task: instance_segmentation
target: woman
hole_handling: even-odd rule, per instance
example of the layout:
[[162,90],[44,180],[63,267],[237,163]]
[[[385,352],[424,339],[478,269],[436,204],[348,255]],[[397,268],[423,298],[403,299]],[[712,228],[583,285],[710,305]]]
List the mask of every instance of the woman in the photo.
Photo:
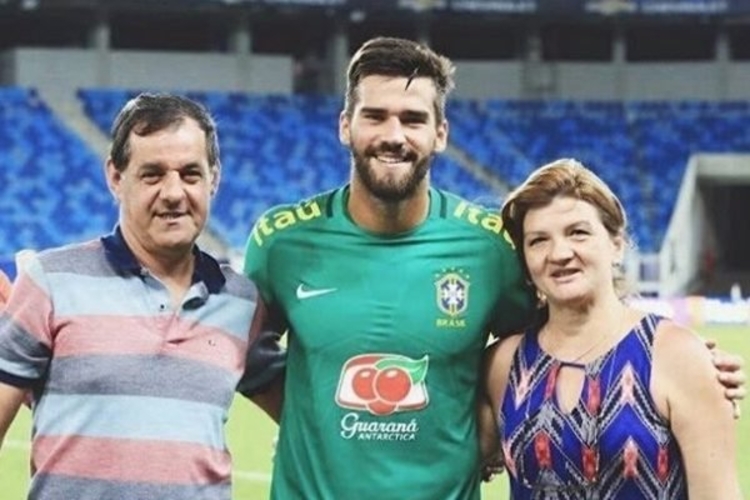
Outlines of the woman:
[[741,499],[735,463],[735,429],[731,403],[725,399],[707,348],[698,336],[667,319],[631,308],[623,300],[621,265],[627,245],[626,217],[618,199],[598,177],[574,160],[559,160],[536,170],[507,200],[502,211],[503,221],[521,256],[545,309],[541,323],[524,334],[507,338],[489,351],[487,367],[487,395],[497,421],[502,452],[510,478],[512,498],[605,499]]

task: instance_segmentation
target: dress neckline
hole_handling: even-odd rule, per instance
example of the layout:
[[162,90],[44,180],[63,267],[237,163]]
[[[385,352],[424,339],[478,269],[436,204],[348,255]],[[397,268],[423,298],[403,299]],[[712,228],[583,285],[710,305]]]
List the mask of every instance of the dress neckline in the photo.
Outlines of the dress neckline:
[[539,342],[539,336],[542,326],[535,328],[527,338],[532,342],[532,347],[539,351],[541,357],[552,362],[560,367],[570,367],[580,369],[588,373],[596,372],[600,369],[606,359],[624,342],[631,336],[635,334],[636,330],[644,328],[649,318],[653,317],[654,313],[645,313],[620,339],[599,355],[587,362],[569,361],[563,360],[556,357],[544,349]]

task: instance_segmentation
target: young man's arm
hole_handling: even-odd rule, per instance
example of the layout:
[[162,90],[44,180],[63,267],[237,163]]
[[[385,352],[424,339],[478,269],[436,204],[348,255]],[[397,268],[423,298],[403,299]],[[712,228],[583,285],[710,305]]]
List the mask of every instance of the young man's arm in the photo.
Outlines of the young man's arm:
[[277,327],[263,300],[259,296],[251,327],[250,338],[245,371],[237,387],[237,391],[257,405],[276,422],[279,423],[283,404],[284,378],[286,365],[286,353],[280,344],[280,336],[277,332]]
[[739,402],[746,396],[746,388],[745,386],[747,378],[744,369],[744,361],[742,357],[738,355],[725,352],[717,348],[717,343],[713,340],[705,340],[707,347],[711,350],[713,363],[718,371],[718,379],[724,388],[725,397],[732,402],[734,418],[740,418],[740,409]]
[[278,424],[280,421],[283,404],[284,378],[283,374],[276,377],[268,386],[264,387],[263,392],[256,393],[248,396],[249,399],[260,408],[272,419]]

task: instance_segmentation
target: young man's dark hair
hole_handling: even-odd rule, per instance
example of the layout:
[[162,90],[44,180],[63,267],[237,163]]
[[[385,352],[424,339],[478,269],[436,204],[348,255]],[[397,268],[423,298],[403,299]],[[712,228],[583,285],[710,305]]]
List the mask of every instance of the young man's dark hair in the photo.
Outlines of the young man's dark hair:
[[450,60],[427,47],[411,40],[386,37],[377,37],[366,42],[353,56],[347,69],[347,85],[345,111],[351,117],[357,101],[357,88],[363,78],[373,75],[379,75],[409,78],[407,87],[414,77],[429,77],[435,85],[437,92],[435,107],[437,121],[441,122],[445,116],[445,105],[447,96],[454,87],[453,75],[456,69]]

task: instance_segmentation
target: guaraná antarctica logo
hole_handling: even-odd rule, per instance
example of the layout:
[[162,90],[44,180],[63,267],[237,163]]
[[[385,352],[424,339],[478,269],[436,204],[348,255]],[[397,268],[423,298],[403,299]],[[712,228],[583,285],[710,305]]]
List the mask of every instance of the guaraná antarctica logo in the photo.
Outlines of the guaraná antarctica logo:
[[[427,374],[429,361],[428,356],[416,360],[404,356],[392,354],[362,354],[349,359],[342,368],[336,396],[336,403],[343,408],[365,411],[374,416],[383,417],[399,412],[418,410],[427,406],[429,400],[425,380]],[[348,413],[341,420],[342,436],[346,439],[354,438],[372,440],[414,440],[418,429],[415,418],[408,422],[399,422],[384,420],[368,420],[357,413]]]

